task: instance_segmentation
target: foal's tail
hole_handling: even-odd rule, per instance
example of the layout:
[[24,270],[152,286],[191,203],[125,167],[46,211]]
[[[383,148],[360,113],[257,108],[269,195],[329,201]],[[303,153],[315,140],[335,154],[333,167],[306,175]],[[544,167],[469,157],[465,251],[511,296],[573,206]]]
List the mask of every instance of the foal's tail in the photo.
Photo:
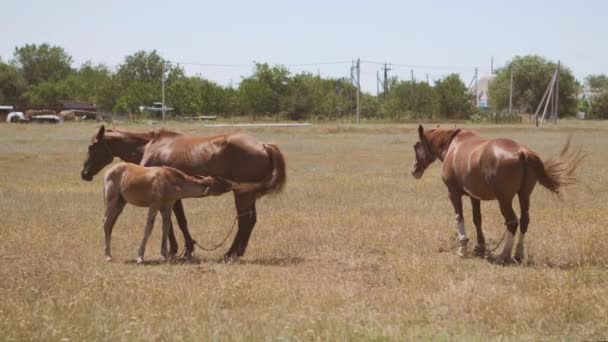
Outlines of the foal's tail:
[[585,155],[580,148],[568,153],[570,145],[570,136],[559,155],[550,158],[543,162],[539,155],[536,152],[529,150],[522,152],[526,164],[530,166],[536,175],[540,184],[559,197],[561,197],[560,189],[565,186],[579,182],[574,173],[585,157]]

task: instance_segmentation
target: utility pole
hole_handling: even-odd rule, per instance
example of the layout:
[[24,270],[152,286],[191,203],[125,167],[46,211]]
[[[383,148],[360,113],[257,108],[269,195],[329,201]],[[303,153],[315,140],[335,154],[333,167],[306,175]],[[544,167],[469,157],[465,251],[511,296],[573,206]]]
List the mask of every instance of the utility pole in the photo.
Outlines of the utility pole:
[[476,66],[475,71],[475,82],[474,84],[475,104],[476,109],[478,106],[478,95],[477,91],[478,91],[477,85],[478,81],[478,70]]
[[510,83],[509,102],[509,113],[512,113],[512,106],[513,88],[513,62],[511,62],[510,71]]
[[429,75],[430,74],[426,73],[426,81],[427,85],[431,85],[429,83]]
[[377,75],[377,96],[379,99],[380,92],[379,94],[380,85],[381,81],[379,76],[379,72],[378,69],[376,73]]
[[357,61],[356,66],[357,72],[356,76],[357,80],[357,110],[356,114],[357,114],[356,118],[356,122],[357,126],[359,124],[360,114],[360,98],[361,94],[360,83],[360,58],[358,58]]
[[161,79],[162,81],[162,116],[163,126],[165,125],[166,117],[166,112],[165,93],[165,65],[163,62]]
[[353,88],[355,83],[354,80],[354,61],[355,60],[351,61],[350,76],[350,83],[351,87],[349,87],[349,104],[351,119],[352,121],[353,109]]
[[491,75],[495,74],[494,73],[494,69],[493,67],[494,61],[493,56],[491,56]]
[[555,96],[554,109],[554,115],[553,120],[556,125],[559,114],[559,89],[560,69],[560,61],[558,60],[557,66],[555,87],[555,91],[554,98]]
[[390,70],[388,67],[387,63],[385,63],[384,66],[384,76],[383,89],[385,101],[388,97],[389,90],[388,75],[388,71]]
[[412,68],[411,71],[411,94],[410,109],[413,113],[414,107],[414,72]]

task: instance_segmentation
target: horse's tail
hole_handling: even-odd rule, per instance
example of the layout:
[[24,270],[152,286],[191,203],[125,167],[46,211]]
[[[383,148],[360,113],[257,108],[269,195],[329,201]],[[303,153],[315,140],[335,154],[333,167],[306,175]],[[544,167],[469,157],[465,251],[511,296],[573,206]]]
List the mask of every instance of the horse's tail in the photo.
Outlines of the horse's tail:
[[279,148],[274,144],[265,144],[263,145],[272,161],[273,167],[272,175],[270,179],[266,184],[266,189],[265,193],[277,193],[281,192],[284,187],[286,183],[287,178],[286,171],[286,163],[283,155]]
[[278,147],[273,144],[263,144],[264,147],[272,163],[272,172],[266,179],[260,182],[250,183],[242,183],[226,180],[233,188],[237,193],[255,193],[258,198],[264,195],[281,192],[285,185],[287,177],[286,174],[286,164],[284,156]]
[[579,182],[574,173],[585,157],[581,149],[577,149],[569,154],[568,152],[570,145],[570,136],[559,155],[551,157],[544,162],[536,152],[529,150],[525,151],[525,163],[530,166],[536,175],[538,180],[541,185],[559,197],[561,197],[560,189],[565,186]]

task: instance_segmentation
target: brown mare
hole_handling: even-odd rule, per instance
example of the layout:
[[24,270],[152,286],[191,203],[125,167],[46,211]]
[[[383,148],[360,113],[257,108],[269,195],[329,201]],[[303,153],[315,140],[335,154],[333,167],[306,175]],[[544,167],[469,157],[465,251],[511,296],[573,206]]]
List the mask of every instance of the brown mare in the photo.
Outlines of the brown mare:
[[[480,200],[497,200],[507,228],[507,237],[504,248],[498,260],[503,263],[510,262],[514,236],[519,225],[520,233],[514,257],[515,262],[522,262],[524,255],[524,238],[529,222],[530,196],[537,182],[550,191],[559,196],[561,187],[575,183],[574,173],[583,158],[580,149],[566,157],[569,144],[569,140],[559,156],[543,161],[538,154],[525,146],[509,139],[483,139],[472,131],[456,129],[436,129],[426,130],[420,125],[418,129],[419,140],[414,146],[416,156],[412,169],[412,175],[417,179],[421,178],[426,168],[438,158],[442,163],[442,178],[448,189],[449,197],[455,210],[459,241],[459,255],[466,256],[468,239],[465,232],[462,201],[462,195],[470,196],[477,237],[477,244],[474,250],[476,255],[484,256],[486,251],[484,238],[481,227]],[[521,211],[519,222],[512,206],[512,201],[517,194]]]
[[[286,170],[284,157],[278,147],[272,144],[264,144],[248,134],[241,132],[211,137],[192,137],[169,131],[162,130],[148,133],[134,133],[107,129],[102,126],[92,138],[81,174],[82,179],[89,181],[116,157],[125,161],[146,166],[171,166],[191,175],[218,177],[238,183],[258,183],[262,185],[252,191],[240,192],[233,192],[238,216],[238,228],[236,236],[229,250],[223,257],[228,258],[239,257],[244,254],[252,231],[257,219],[255,200],[264,194],[281,191],[286,181]],[[189,233],[182,203],[179,199],[175,204],[173,210],[185,241],[185,255],[190,256],[194,247],[194,241]],[[172,228],[169,232],[170,249],[169,253],[173,255],[177,254],[177,244]]]
[[143,263],[146,243],[152,231],[157,213],[161,211],[162,221],[162,233],[161,254],[167,262],[171,256],[167,253],[166,244],[171,223],[171,211],[176,201],[180,199],[210,196],[217,196],[232,190],[231,184],[213,177],[193,177],[171,167],[145,167],[130,163],[122,162],[111,167],[105,174],[103,190],[106,209],[104,217],[105,249],[105,255],[106,261],[111,261],[111,233],[118,218],[127,203],[137,206],[149,208],[147,220],[142,241],[138,251],[137,263]]

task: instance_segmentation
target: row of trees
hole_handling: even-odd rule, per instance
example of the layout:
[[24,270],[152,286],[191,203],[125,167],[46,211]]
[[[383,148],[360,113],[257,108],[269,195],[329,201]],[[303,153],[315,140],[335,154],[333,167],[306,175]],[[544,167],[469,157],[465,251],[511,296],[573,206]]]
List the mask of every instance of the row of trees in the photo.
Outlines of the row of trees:
[[[351,115],[354,110],[356,90],[347,79],[325,78],[309,73],[293,74],[283,66],[256,63],[252,75],[242,79],[238,87],[225,87],[198,76],[187,76],[179,65],[173,65],[153,51],[149,52],[141,51],[126,57],[122,64],[113,69],[101,64],[86,63],[75,69],[71,56],[62,48],[57,46],[31,44],[16,48],[11,61],[0,60],[0,103],[38,106],[52,104],[62,100],[93,102],[104,112],[137,113],[140,105],[149,105],[160,98],[162,76],[166,77],[167,102],[177,115],[210,114],[226,115],[277,116],[281,115],[295,120],[312,117],[334,119]],[[419,118],[436,118],[459,119],[469,118],[475,111],[474,97],[456,73],[433,83],[390,80],[389,93],[373,96],[363,92],[361,113],[364,118],[384,118],[393,120]],[[523,111],[532,112],[541,99],[556,64],[539,56],[516,57],[509,64],[498,70],[490,88],[490,102],[496,112],[508,107],[510,71],[513,67],[514,91],[514,106]],[[560,77],[560,111],[562,115],[574,115],[578,108],[577,94],[580,86],[568,68],[562,66]],[[594,111],[599,118],[599,105]]]

